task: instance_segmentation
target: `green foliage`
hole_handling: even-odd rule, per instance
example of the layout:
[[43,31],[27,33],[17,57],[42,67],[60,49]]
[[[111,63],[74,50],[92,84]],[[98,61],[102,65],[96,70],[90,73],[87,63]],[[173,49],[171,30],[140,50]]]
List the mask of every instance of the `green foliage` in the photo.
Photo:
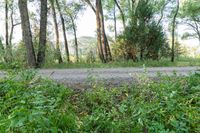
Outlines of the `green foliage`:
[[192,32],[191,31],[188,33],[183,34],[182,39],[184,39],[197,38],[199,41],[200,43],[200,33],[199,29],[200,23],[199,25],[200,19],[200,15],[199,17],[200,11],[200,5],[198,0],[185,0],[181,9],[180,17],[181,17],[184,23],[185,23],[191,28]]
[[[151,2],[143,0],[144,1],[139,1],[136,11],[132,16],[133,19],[129,22],[129,24],[126,29],[124,33],[124,37],[125,41],[128,45],[132,45],[137,51],[134,53],[139,53],[134,55],[137,56],[136,56],[142,60],[147,59],[159,60],[158,59],[163,55],[159,53],[163,52],[160,50],[164,47],[167,47],[166,37],[163,31],[163,28],[155,22],[154,18],[155,12],[154,13],[154,8]],[[127,49],[131,49],[130,48],[126,46]],[[169,49],[164,49],[167,50]]]
[[[109,68],[126,67],[143,67],[143,65],[147,66],[148,67],[168,67],[172,66],[176,67],[193,66],[200,66],[200,58],[191,58],[183,56],[178,57],[176,61],[173,63],[171,62],[169,58],[163,58],[160,60],[159,61],[155,60],[146,60],[142,61],[134,62],[131,60],[127,61],[123,59],[122,60],[123,56],[122,54],[120,55],[118,55],[116,59],[114,57],[115,61],[108,63],[95,62],[91,63],[83,61],[84,62],[74,63],[69,63],[57,64],[55,63],[47,64],[43,67],[46,68],[58,68],[62,69],[71,68]],[[116,50],[116,54],[117,56],[117,52]],[[114,53],[113,55],[115,55]]]
[[138,76],[138,83],[131,88],[124,87],[120,88],[113,88],[110,90],[108,90],[103,87],[98,86],[89,91],[84,93],[77,96],[82,100],[76,100],[75,105],[76,105],[83,124],[81,128],[84,132],[91,132],[118,133],[122,132],[126,133],[135,132],[142,132],[145,128],[150,132],[199,132],[199,127],[198,123],[200,119],[198,115],[199,112],[198,107],[200,92],[199,94],[200,86],[200,77],[196,75],[192,75],[189,77],[184,77],[182,78],[175,75],[172,77],[158,77],[161,79],[158,81],[153,81],[143,75],[142,77]]
[[200,119],[199,115],[200,89],[200,76],[197,74],[191,75],[187,77],[177,77],[175,73],[173,76],[162,76],[162,74],[158,75],[159,80],[150,80],[145,74],[136,76],[137,82],[132,87],[122,86],[124,87],[108,89],[96,83],[93,88],[84,92],[72,92],[68,89],[51,81],[42,78],[36,75],[37,72],[30,70],[19,72],[8,72],[8,78],[0,80],[0,132],[81,132],[125,133],[140,132],[147,130],[150,132],[172,132],[192,132],[196,133],[200,132],[200,127],[199,123]]
[[14,72],[9,73],[9,77],[5,79],[0,81],[0,132],[57,132],[61,130],[64,131],[72,132],[76,130],[75,116],[71,110],[71,105],[66,99],[71,95],[70,91],[62,86],[52,82],[48,80],[42,79],[33,71],[26,71],[18,72]]

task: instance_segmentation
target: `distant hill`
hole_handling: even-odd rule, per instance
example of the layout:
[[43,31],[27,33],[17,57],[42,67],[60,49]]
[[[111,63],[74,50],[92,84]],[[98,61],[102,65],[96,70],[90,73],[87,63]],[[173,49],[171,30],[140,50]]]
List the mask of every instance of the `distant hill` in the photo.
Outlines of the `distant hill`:
[[[97,44],[96,46],[97,42],[97,39],[94,37],[87,36],[83,36],[78,38],[78,43],[79,53],[84,56],[85,55],[92,51],[94,53],[96,53],[97,49]],[[69,45],[69,50],[71,55],[75,55],[75,52],[74,39],[72,39],[68,41]],[[64,50],[64,43],[62,46]]]

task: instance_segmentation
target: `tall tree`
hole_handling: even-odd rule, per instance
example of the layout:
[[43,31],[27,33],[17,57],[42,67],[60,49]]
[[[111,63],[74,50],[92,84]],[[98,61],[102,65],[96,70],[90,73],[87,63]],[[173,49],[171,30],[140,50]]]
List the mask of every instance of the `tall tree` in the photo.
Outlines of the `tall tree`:
[[171,58],[171,62],[174,62],[175,58],[175,32],[176,24],[176,20],[179,10],[179,4],[180,6],[179,0],[177,0],[177,6],[173,17],[172,24],[172,50],[171,55],[172,53]]
[[21,24],[22,23],[18,21],[20,20],[16,21],[14,17],[15,17],[14,14],[15,14],[16,6],[14,2],[14,0],[11,0],[10,11],[11,9],[10,15],[11,27],[9,37],[9,44],[11,48],[11,54],[12,52],[12,42],[14,29],[15,27]]
[[102,1],[100,0],[98,0],[99,4],[97,8],[101,9],[100,10],[101,25],[102,40],[102,41],[104,48],[104,54],[106,61],[111,61],[112,60],[112,56],[111,53],[110,48],[106,34],[105,29],[104,19],[104,15],[102,5]]
[[65,49],[68,63],[69,61],[70,63],[70,60],[69,51],[67,37],[66,32],[65,28],[66,29],[65,25],[65,21],[62,13],[60,5],[58,1],[59,0],[56,0],[56,4],[59,12],[62,25],[63,35],[64,39]]
[[75,51],[76,60],[78,63],[79,59],[79,50],[78,45],[77,30],[77,26],[76,21],[78,17],[78,15],[80,12],[81,11],[85,9],[84,6],[84,5],[81,1],[77,2],[75,1],[71,1],[67,3],[66,6],[67,7],[63,7],[65,12],[65,20],[66,20],[68,25],[67,28],[68,30],[73,32],[74,37]]
[[53,19],[55,28],[56,38],[56,56],[58,60],[59,63],[62,63],[63,62],[61,54],[60,46],[59,33],[57,19],[56,11],[55,6],[55,0],[50,0],[52,10],[53,14]]
[[72,22],[72,26],[74,34],[75,45],[76,57],[76,61],[79,62],[79,58],[78,47],[77,32],[76,31],[76,25],[73,17],[72,14],[69,14],[70,17]]
[[122,22],[124,30],[125,30],[126,26],[125,21],[125,16],[123,10],[122,10],[120,5],[119,4],[117,0],[114,0],[114,1],[120,12],[122,20]]
[[200,12],[200,4],[198,0],[185,0],[183,4],[183,6],[181,10],[181,17],[183,21],[184,24],[188,24],[187,25],[192,31],[193,32],[188,32],[184,33],[183,37],[181,38],[185,39],[196,38],[199,40],[199,45],[200,43],[200,14],[199,16]]
[[95,3],[96,8],[93,6],[90,0],[85,0],[86,3],[87,1],[87,3],[91,8],[94,12],[96,16],[97,31],[97,35],[98,49],[101,61],[105,63],[108,61],[112,60],[112,58],[109,44],[108,43],[107,37],[105,31],[104,20],[104,16],[102,6],[102,2],[101,0],[97,0],[95,1],[96,5]]
[[36,60],[33,44],[32,39],[32,35],[30,25],[28,10],[27,4],[27,0],[18,0],[18,4],[20,12],[21,22],[21,24],[23,40],[24,43],[26,48],[26,51],[28,62],[29,67],[36,67]]
[[97,37],[98,49],[100,58],[103,63],[107,62],[106,61],[104,55],[102,43],[101,37],[102,39],[101,28],[100,15],[99,11],[100,13],[100,10],[98,4],[99,4],[98,0],[96,2],[96,7],[97,7],[96,10],[97,11],[94,10],[95,8],[92,8],[94,12],[95,11],[96,16],[96,22],[97,28],[96,26],[97,30]]
[[5,0],[5,32],[6,46],[7,50],[9,46],[9,39],[8,36],[9,38],[8,25],[8,9],[9,11],[8,6],[8,0]]
[[40,19],[40,30],[39,41],[39,45],[37,59],[37,67],[41,67],[44,64],[45,60],[45,56],[46,42],[47,26],[47,11],[48,13],[47,8],[47,0],[40,0],[41,4]]
[[116,11],[116,6],[114,5],[113,15],[114,19],[113,17],[114,23],[114,29],[115,37],[115,41],[117,38],[117,24]]

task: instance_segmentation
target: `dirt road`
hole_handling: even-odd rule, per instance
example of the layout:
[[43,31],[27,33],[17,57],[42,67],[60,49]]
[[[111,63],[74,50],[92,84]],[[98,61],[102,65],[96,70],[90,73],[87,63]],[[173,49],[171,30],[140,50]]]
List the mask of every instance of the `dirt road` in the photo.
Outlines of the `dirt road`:
[[[75,86],[75,88],[80,88],[77,86],[81,86],[81,84],[85,84],[89,83],[93,81],[101,81],[107,83],[107,84],[118,85],[121,83],[128,83],[134,81],[137,76],[146,73],[148,77],[156,77],[159,73],[163,75],[172,75],[175,73],[178,75],[190,75],[188,74],[193,73],[199,68],[197,67],[158,67],[154,68],[145,68],[147,69],[141,68],[105,68],[85,69],[42,69],[38,70],[39,75],[44,76],[42,77],[47,77],[54,80],[69,86]],[[0,72],[0,77],[4,76],[6,75],[2,73],[4,72]]]

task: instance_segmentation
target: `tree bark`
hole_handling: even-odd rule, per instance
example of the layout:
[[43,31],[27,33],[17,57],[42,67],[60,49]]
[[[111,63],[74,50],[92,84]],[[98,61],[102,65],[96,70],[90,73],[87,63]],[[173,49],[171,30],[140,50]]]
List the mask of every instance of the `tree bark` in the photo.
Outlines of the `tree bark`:
[[70,62],[70,58],[68,44],[66,32],[65,27],[65,23],[63,15],[61,11],[60,6],[58,2],[58,0],[56,0],[56,4],[59,12],[62,25],[63,34],[65,47],[66,57],[67,55],[67,61]]
[[44,65],[45,61],[45,55],[46,47],[46,43],[47,27],[47,9],[48,11],[47,6],[47,0],[40,0],[41,4],[40,20],[40,29],[39,42],[39,46],[37,58],[37,67],[42,67],[40,66]]
[[5,61],[7,62],[11,62],[12,56],[10,43],[9,45],[9,38],[8,23],[8,0],[5,0],[5,42],[6,46],[5,53],[6,53],[5,56]]
[[56,12],[54,2],[54,0],[50,0],[51,6],[52,6],[53,18],[55,28],[56,38],[56,54],[59,64],[63,62],[60,49],[59,34],[57,20]]
[[103,51],[102,42],[101,37],[102,39],[101,26],[100,13],[99,4],[99,0],[96,0],[96,13],[95,11],[96,15],[96,19],[97,31],[97,37],[98,49],[100,58],[103,63],[105,63],[106,62]]
[[172,49],[171,62],[174,62],[175,58],[175,32],[176,22],[176,18],[178,14],[179,8],[179,0],[177,0],[177,8],[173,18],[172,27]]
[[33,44],[32,39],[32,35],[31,31],[29,18],[27,4],[27,0],[19,0],[18,3],[19,9],[20,11],[21,23],[23,35],[23,40],[25,44],[26,47],[27,57],[29,67],[36,67],[36,60]]
[[102,1],[100,0],[98,0],[99,2],[100,13],[101,25],[102,40],[103,45],[102,43],[103,47],[104,55],[106,61],[111,61],[112,59],[110,48],[106,34],[105,30],[104,17],[102,6]]
[[9,49],[9,42],[8,33],[9,35],[8,30],[8,0],[5,0],[5,34],[6,44],[6,48]]

